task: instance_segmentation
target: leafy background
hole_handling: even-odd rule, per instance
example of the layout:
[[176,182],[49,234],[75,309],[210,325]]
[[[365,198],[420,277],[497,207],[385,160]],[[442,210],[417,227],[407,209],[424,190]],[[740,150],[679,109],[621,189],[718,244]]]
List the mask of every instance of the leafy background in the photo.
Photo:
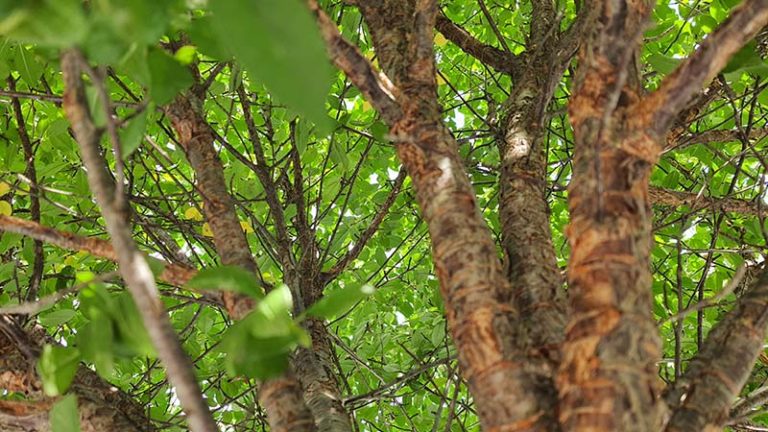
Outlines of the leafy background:
[[[159,108],[193,83],[190,66],[211,82],[203,110],[220,138],[216,143],[239,216],[265,280],[279,287],[284,276],[269,244],[275,226],[265,202],[264,188],[252,169],[254,155],[236,90],[241,83],[246,88],[274,181],[281,187],[297,178],[289,154],[293,144],[300,150],[307,218],[315,226],[323,263],[328,270],[360,236],[392,189],[401,170],[383,123],[355,87],[330,67],[310,14],[299,1],[117,1],[92,1],[86,11],[79,0],[42,0],[31,2],[0,1],[0,76],[14,80],[26,126],[34,144],[38,186],[33,190],[25,176],[27,167],[7,87],[0,96],[0,213],[28,219],[31,195],[41,198],[41,224],[85,236],[104,237],[104,223],[89,190],[77,149],[60,106],[63,90],[58,64],[59,49],[78,44],[92,63],[109,66],[108,90],[120,120],[130,199],[135,215],[135,238],[153,258],[182,259],[199,268],[213,268],[217,258],[193,183],[194,175]],[[752,213],[662,205],[655,206],[653,259],[655,312],[664,340],[664,359],[659,366],[661,379],[674,379],[676,356],[685,366],[710,328],[732,304],[738,292],[718,296],[740,266],[747,266],[747,279],[763,260],[767,237],[760,210],[765,204],[765,128],[768,74],[762,36],[741,51],[717,80],[723,90],[684,131],[682,144],[664,154],[651,179],[655,187],[705,196],[741,200]],[[335,300],[321,311],[333,336],[336,372],[343,394],[360,430],[478,430],[477,418],[458,370],[430,260],[429,241],[407,180],[378,232],[351,266],[325,292]],[[156,423],[167,430],[184,430],[177,400],[158,363],[130,299],[113,273],[114,264],[83,253],[45,245],[44,278],[39,297],[75,287],[76,291],[38,314],[37,321],[62,347],[45,347],[38,369],[50,394],[64,392],[80,359],[141,402]],[[500,233],[497,209],[499,156],[494,142],[499,110],[513,83],[436,34],[439,92],[445,121],[457,139],[484,213],[494,233]],[[241,370],[236,358],[260,355],[250,347],[226,341],[234,323],[219,309],[189,290],[163,285],[163,301],[194,365],[216,419],[229,430],[262,430],[266,417],[258,406],[254,379],[226,373]],[[650,89],[723,20],[736,2],[695,0],[658,3],[648,28],[640,68]],[[573,70],[569,68],[558,87],[547,124],[548,195],[555,246],[563,269],[569,252],[563,233],[568,220],[566,201],[573,144],[566,112]],[[0,238],[0,307],[25,301],[34,259],[34,241],[4,232]],[[531,4],[486,0],[487,7],[513,53],[524,52]],[[484,43],[499,44],[495,34],[474,0],[443,0],[443,12]],[[339,2],[322,2],[345,36],[375,63],[370,38],[356,9]],[[290,233],[295,237],[296,206],[282,188],[280,195]],[[59,425],[72,425],[73,399],[65,397],[54,414]],[[758,363],[746,391],[761,387],[768,378],[765,364]],[[575,19],[576,4],[564,1],[558,5],[565,27]],[[670,321],[680,311],[712,297],[710,306]],[[731,132],[727,141],[700,139],[712,130]],[[213,271],[208,285],[224,284],[232,275]],[[289,346],[304,342],[298,329]],[[234,282],[235,289],[250,289],[247,282]],[[23,395],[5,392],[1,397],[21,399]],[[275,308],[290,309],[284,298]],[[95,93],[90,95],[94,109],[99,106]],[[768,422],[759,412],[754,421]],[[369,296],[360,289],[374,287]]]

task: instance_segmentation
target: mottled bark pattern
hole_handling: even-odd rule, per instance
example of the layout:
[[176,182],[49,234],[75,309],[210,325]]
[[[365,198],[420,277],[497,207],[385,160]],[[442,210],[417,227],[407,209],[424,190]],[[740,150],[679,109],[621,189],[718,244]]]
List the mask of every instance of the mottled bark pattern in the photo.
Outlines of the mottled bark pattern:
[[[649,258],[651,215],[647,195],[647,184],[651,166],[648,162],[637,159],[617,146],[602,142],[601,150],[591,148],[586,140],[574,163],[574,176],[569,193],[571,220],[567,233],[572,250],[568,273],[571,315],[567,329],[560,375],[558,381],[561,398],[561,421],[565,430],[646,431],[657,430],[659,421],[656,397],[660,391],[656,363],[660,356],[660,342],[652,314],[650,262]],[[577,143],[583,137],[576,131]]]
[[757,281],[739,300],[737,307],[727,314],[710,332],[701,350],[690,364],[684,375],[666,397],[667,401],[675,410],[667,426],[666,431],[673,432],[721,430],[729,417],[729,409],[749,377],[754,363],[763,348],[768,328],[768,272],[764,271]]
[[560,78],[561,69],[553,66],[553,53],[542,53],[542,57],[534,57],[526,70],[524,80],[515,87],[509,101],[503,134],[497,141],[502,163],[500,178],[500,197],[499,208],[502,231],[502,239],[507,260],[507,274],[512,286],[511,298],[520,312],[523,327],[528,334],[531,343],[530,350],[548,359],[556,366],[565,323],[565,294],[552,240],[549,216],[549,206],[546,200],[546,159],[542,129],[544,111]]
[[435,70],[432,47],[437,8],[435,2],[424,0],[357,1],[369,28],[381,66],[400,92],[398,100],[403,115],[399,120],[390,124],[398,155],[411,177],[423,218],[427,222],[432,241],[433,259],[440,284],[450,330],[457,348],[461,367],[475,401],[483,431],[553,430],[556,426],[550,401],[538,395],[552,393],[547,368],[527,362],[521,348],[528,345],[524,332],[517,332],[513,324],[518,318],[517,312],[508,299],[511,291],[487,225],[478,209],[473,189],[458,153],[457,143],[442,124],[436,96]]
[[[187,157],[196,174],[196,185],[200,195],[203,199],[205,216],[213,234],[214,244],[223,264],[238,265],[258,275],[256,264],[252,257],[248,243],[239,220],[223,174],[223,167],[213,144],[215,140],[213,132],[203,116],[199,100],[190,92],[176,98],[165,110],[171,121]],[[242,319],[253,307],[253,301],[249,297],[231,292],[224,292],[223,299],[230,316],[236,319]]]
[[[35,372],[35,360],[27,357],[17,350],[12,342],[0,334],[0,389],[25,395],[25,401],[0,401],[0,423],[4,432],[50,431],[49,412],[56,399],[43,395],[42,384]],[[119,431],[132,432],[150,432],[155,430],[144,410],[145,407],[139,404],[129,395],[111,385],[85,366],[80,366],[68,392],[77,395],[81,429],[84,432]],[[35,336],[45,337],[41,332],[34,332]]]
[[330,368],[334,363],[331,355],[333,348],[330,342],[324,321],[314,318],[308,318],[303,324],[312,338],[312,348],[299,348],[293,356],[296,373],[304,390],[304,399],[314,416],[319,432],[340,432],[353,430],[351,420],[339,396],[339,385],[336,379],[337,373]]
[[309,412],[302,397],[302,389],[295,377],[290,371],[285,373],[280,377],[270,379],[262,383],[259,390],[259,401],[266,411],[268,422],[270,426],[270,431],[277,432],[316,431],[316,425]]
[[575,140],[573,176],[569,189],[569,206],[571,221],[566,232],[571,248],[568,276],[570,312],[558,382],[561,424],[566,431],[654,431],[660,427],[660,406],[656,398],[660,391],[656,363],[660,356],[660,341],[652,313],[650,259],[651,233],[651,214],[647,188],[651,168],[655,162],[655,143],[642,133],[633,130],[628,108],[638,100],[638,80],[632,64],[651,4],[635,0],[587,4],[595,9],[588,25],[592,32],[579,54],[581,69],[569,109]]

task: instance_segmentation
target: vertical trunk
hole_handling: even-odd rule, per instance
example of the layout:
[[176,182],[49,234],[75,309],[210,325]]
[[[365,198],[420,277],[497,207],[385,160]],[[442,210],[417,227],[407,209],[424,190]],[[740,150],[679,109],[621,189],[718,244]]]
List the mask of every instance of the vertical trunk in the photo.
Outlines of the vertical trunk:
[[[203,199],[205,215],[213,233],[215,245],[224,264],[238,265],[258,274],[258,270],[236,212],[233,201],[227,189],[223,173],[223,167],[213,146],[214,135],[201,113],[201,101],[199,95],[189,94],[177,97],[166,109],[189,161],[197,176],[197,186]],[[303,401],[301,388],[290,370],[282,376],[262,382],[260,386],[259,399],[267,412],[269,423],[273,431],[278,432],[316,431],[311,412],[307,408]],[[244,296],[228,292],[224,294],[224,302],[230,316],[235,319],[242,319],[253,308],[253,301]]]
[[508,261],[507,275],[513,287],[513,300],[520,312],[523,325],[529,335],[532,352],[552,361],[556,366],[565,320],[565,298],[562,279],[557,263],[551,234],[549,217],[550,211],[546,198],[546,159],[542,129],[544,109],[551,97],[552,82],[560,79],[541,74],[555,74],[549,70],[543,71],[535,67],[528,70],[522,81],[513,91],[503,138],[498,140],[502,163],[500,178],[500,200],[499,207],[504,248]]
[[643,151],[656,148],[656,143],[644,133],[635,129],[632,107],[639,99],[639,85],[633,62],[651,4],[646,2],[597,2],[587,6],[593,9],[591,18],[586,24],[592,31],[579,52],[580,70],[569,110],[575,141],[573,171],[568,200],[571,220],[566,232],[571,246],[568,277],[570,311],[558,381],[560,400],[560,420],[564,430],[616,431],[651,431],[660,428],[659,381],[656,364],[660,356],[660,341],[652,313],[650,258],[651,236],[651,212],[648,197],[648,181],[656,153]]
[[397,97],[403,116],[390,124],[398,155],[411,176],[422,215],[428,226],[432,242],[433,258],[452,336],[457,348],[460,364],[476,404],[483,429],[487,431],[552,430],[556,428],[551,402],[537,397],[552,390],[547,368],[526,362],[522,347],[529,346],[523,331],[513,325],[520,317],[508,298],[511,288],[505,276],[490,231],[477,206],[474,191],[459,155],[456,141],[442,124],[436,96],[435,69],[432,48],[432,29],[435,23],[436,3],[429,1],[389,0],[384,2],[370,1],[358,2],[372,35],[375,48],[384,71],[402,93]]
[[510,291],[509,283],[504,276],[495,245],[485,222],[477,209],[474,192],[457,153],[455,141],[439,123],[426,123],[404,132],[414,140],[398,144],[397,151],[412,178],[424,219],[428,223],[433,249],[433,257],[452,335],[458,351],[463,374],[473,395],[484,430],[492,431],[539,430],[552,430],[555,426],[552,420],[551,401],[539,399],[538,395],[552,393],[548,368],[525,361],[521,348],[529,343],[513,324],[520,317],[509,303],[502,300],[502,293]]
[[314,318],[308,318],[304,325],[312,339],[312,348],[306,348],[300,347],[293,356],[296,373],[304,390],[304,398],[315,419],[320,432],[345,432],[353,430],[350,417],[343,405],[339,395],[339,384],[336,379],[336,372],[330,368],[334,363],[331,357],[332,348],[324,321]]
[[626,152],[621,144],[598,138],[596,124],[576,128],[577,156],[574,162],[574,174],[569,193],[571,220],[567,233],[572,248],[568,272],[571,315],[567,330],[559,381],[561,404],[561,422],[566,430],[643,431],[659,430],[659,412],[656,400],[659,384],[656,363],[660,355],[660,339],[652,316],[651,279],[649,254],[651,243],[651,215],[647,189],[651,163]]

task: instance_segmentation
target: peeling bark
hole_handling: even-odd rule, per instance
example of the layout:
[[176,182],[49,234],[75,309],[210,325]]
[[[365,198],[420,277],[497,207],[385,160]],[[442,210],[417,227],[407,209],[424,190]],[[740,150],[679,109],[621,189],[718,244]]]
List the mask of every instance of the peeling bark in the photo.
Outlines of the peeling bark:
[[[16,341],[12,342],[0,333],[0,389],[25,395],[23,401],[0,400],[0,430],[7,432],[50,432],[49,412],[56,399],[43,395],[42,384],[35,372],[36,359],[22,354]],[[151,432],[156,430],[145,413],[145,407],[135,401],[132,397],[103,380],[94,372],[84,366],[80,366],[71,385],[69,392],[77,396],[81,430],[85,432],[117,431],[124,432]],[[37,331],[24,343],[32,345],[27,352],[38,353],[37,343],[31,338],[44,335],[41,331]]]
[[[526,346],[525,333],[516,331],[513,323],[520,317],[513,305],[503,299],[510,289],[489,230],[478,209],[473,189],[459,156],[456,142],[441,122],[436,96],[435,71],[432,48],[432,31],[438,11],[433,1],[388,0],[357,2],[370,29],[380,65],[399,91],[398,101],[403,117],[390,124],[398,155],[411,177],[423,218],[427,222],[432,241],[433,257],[446,309],[448,323],[459,354],[459,361],[477,407],[483,430],[490,431],[547,430],[555,426],[550,405],[536,396],[552,390],[546,369],[526,362],[521,347]],[[345,70],[356,85],[365,85],[364,81],[351,70]]]
[[666,399],[674,412],[665,430],[671,432],[721,430],[729,419],[729,409],[749,377],[756,359],[763,349],[763,343],[768,333],[768,272],[763,272],[757,281],[739,300],[738,305],[723,318],[710,332],[703,346],[682,377],[668,393]]

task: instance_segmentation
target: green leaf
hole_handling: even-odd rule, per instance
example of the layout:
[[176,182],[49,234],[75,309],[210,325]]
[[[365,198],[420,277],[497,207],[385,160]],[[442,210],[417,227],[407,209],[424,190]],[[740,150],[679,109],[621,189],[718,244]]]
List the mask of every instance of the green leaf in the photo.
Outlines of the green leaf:
[[324,132],[330,132],[331,127],[325,108],[325,99],[328,92],[332,70],[313,18],[307,7],[300,0],[218,0],[210,3],[214,30],[223,45],[231,48],[237,58],[254,77],[265,84],[276,97],[312,121]]
[[47,327],[57,327],[69,321],[75,316],[76,312],[71,309],[60,309],[44,315],[41,315],[39,318],[40,324]]
[[145,86],[151,85],[151,77],[148,62],[148,50],[146,46],[139,46],[134,44],[123,57],[121,60],[119,68],[127,75],[141,84]]
[[88,32],[88,26],[80,0],[46,0],[23,2],[23,6],[5,12],[0,20],[0,34],[18,42],[58,48],[66,48],[76,45],[84,39]]
[[97,90],[95,87],[90,86],[86,88],[86,96],[89,107],[89,110],[92,115],[93,122],[98,127],[105,127],[107,123],[107,119],[105,111]]
[[195,290],[221,290],[232,291],[248,295],[256,299],[260,299],[264,297],[262,289],[256,277],[250,272],[238,266],[219,266],[204,269],[198,272],[197,275],[186,284],[187,288]]
[[330,154],[333,161],[336,162],[345,173],[348,172],[351,166],[348,156],[342,149],[340,144],[336,141],[334,139],[331,143]]
[[36,86],[44,70],[44,66],[38,59],[32,50],[29,49],[18,44],[13,51],[12,64],[13,68],[17,71],[22,79],[30,86]]
[[228,48],[220,43],[218,38],[213,29],[212,21],[209,16],[204,16],[193,20],[188,30],[188,34],[192,42],[198,47],[199,51],[208,56],[221,60],[229,60],[233,55]]
[[179,93],[192,85],[193,81],[189,70],[183,66],[172,57],[158,49],[151,49],[148,54],[147,63],[151,78],[150,95],[157,105],[163,105],[169,102]]
[[114,296],[113,300],[112,317],[116,326],[117,330],[115,341],[116,347],[116,353],[126,357],[141,356],[155,357],[155,350],[150,338],[144,326],[143,321],[130,294],[124,292]]
[[657,53],[652,53],[646,60],[653,68],[655,70],[665,75],[670,73],[675,70],[680,61],[676,59]]
[[307,309],[305,313],[307,315],[325,319],[331,319],[345,313],[358,302],[375,292],[373,286],[367,284],[360,286],[351,286],[336,290],[324,295],[323,297]]
[[76,348],[45,345],[37,364],[37,370],[42,382],[44,392],[49,396],[56,396],[65,393],[72,381],[79,365],[80,357],[80,353]]
[[370,130],[371,134],[379,141],[386,141],[386,134],[388,133],[389,129],[387,125],[380,121],[376,121],[371,125]]
[[196,47],[192,45],[186,45],[179,48],[174,54],[174,58],[180,63],[184,65],[189,65],[194,61],[197,51]]
[[237,323],[228,329],[221,343],[221,351],[225,353],[224,366],[229,376],[245,376],[258,379],[265,379],[276,376],[283,372],[288,366],[289,350],[292,341],[287,338],[259,339],[250,334],[249,329],[242,323]]
[[151,108],[150,106],[146,109],[127,122],[120,132],[121,146],[121,152],[124,160],[128,158],[141,144],[143,140],[144,133],[146,129],[147,115]]
[[93,320],[80,329],[77,335],[77,343],[84,359],[94,364],[98,373],[103,377],[107,378],[111,378],[114,372],[114,332],[112,320],[105,315]]
[[88,59],[94,62],[102,64],[113,64],[119,61],[129,49],[129,44],[117,35],[115,28],[109,17],[98,15],[92,18],[90,28],[86,38],[82,43],[82,47]]
[[156,278],[162,274],[166,267],[166,262],[162,260],[149,256],[144,256],[151,271]]
[[80,432],[80,423],[77,402],[77,397],[74,395],[68,395],[63,397],[52,406],[49,417],[50,426],[52,432]]
[[753,41],[746,45],[733,55],[727,65],[722,72],[725,73],[731,73],[739,71],[749,67],[757,67],[763,65],[763,61],[758,52],[757,53],[756,43]]
[[311,342],[308,335],[290,316],[292,302],[289,288],[284,284],[270,292],[248,316],[228,329],[222,341],[221,350],[226,353],[225,366],[230,375],[243,375],[260,379],[272,377],[282,372],[287,367],[288,357],[297,346],[309,346]]

